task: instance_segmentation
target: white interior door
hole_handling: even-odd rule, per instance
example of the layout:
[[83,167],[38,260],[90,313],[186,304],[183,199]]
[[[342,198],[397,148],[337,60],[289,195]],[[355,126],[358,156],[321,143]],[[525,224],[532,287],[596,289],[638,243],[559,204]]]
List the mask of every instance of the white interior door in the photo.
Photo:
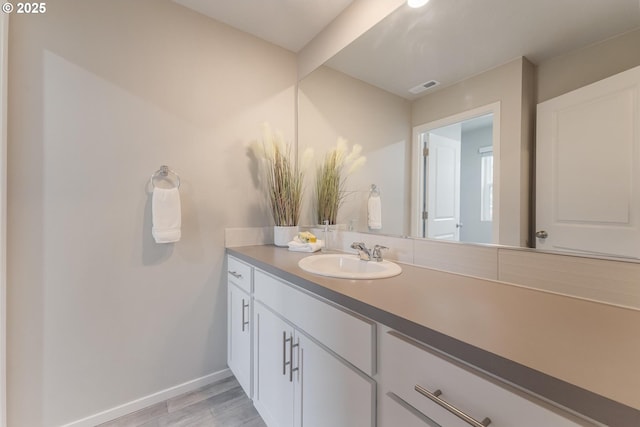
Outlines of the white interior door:
[[[452,137],[453,132],[443,133],[443,129],[447,128],[454,129],[455,125],[460,127],[456,131],[457,139],[462,140],[462,127],[466,124],[483,116],[489,115],[493,116],[492,131],[492,147],[494,155],[493,164],[493,178],[492,199],[493,203],[492,222],[492,233],[491,243],[500,243],[500,212],[504,209],[504,205],[501,201],[500,192],[501,171],[500,162],[501,155],[500,132],[500,101],[476,108],[431,122],[413,127],[411,174],[412,193],[411,200],[411,236],[428,237],[426,214],[428,207],[427,193],[429,192],[427,175],[428,163],[427,158],[423,155],[426,141],[432,132],[442,136]],[[458,167],[461,173],[464,166],[462,164]],[[460,186],[464,188],[461,177]]]
[[427,203],[427,237],[437,239],[452,240],[459,241],[460,195],[460,160],[461,142],[458,130],[458,137],[445,136],[430,132],[428,139],[428,149],[427,186],[428,190]]
[[640,66],[542,103],[538,105],[536,175],[536,247],[540,248],[598,254],[640,257]]

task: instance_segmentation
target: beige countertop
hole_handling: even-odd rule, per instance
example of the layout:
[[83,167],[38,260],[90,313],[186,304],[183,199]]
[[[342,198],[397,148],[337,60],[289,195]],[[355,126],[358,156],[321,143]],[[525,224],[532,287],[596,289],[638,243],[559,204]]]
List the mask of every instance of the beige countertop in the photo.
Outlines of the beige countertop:
[[295,284],[442,350],[500,377],[608,424],[640,426],[640,311],[550,293],[503,283],[402,264],[403,272],[397,277],[373,280],[349,280],[324,277],[305,272],[296,265],[298,261],[309,254],[294,253],[273,245],[227,248],[229,253],[254,264]]

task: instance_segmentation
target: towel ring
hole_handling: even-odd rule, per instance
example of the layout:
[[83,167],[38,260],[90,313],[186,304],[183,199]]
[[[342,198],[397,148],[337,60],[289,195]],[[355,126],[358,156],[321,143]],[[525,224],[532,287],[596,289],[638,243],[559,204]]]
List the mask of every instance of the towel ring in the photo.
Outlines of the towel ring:
[[167,178],[171,173],[175,178],[175,187],[178,188],[180,187],[180,178],[178,174],[172,170],[166,165],[161,165],[159,169],[152,174],[150,178],[150,183],[153,188],[155,188],[154,180],[158,178]]

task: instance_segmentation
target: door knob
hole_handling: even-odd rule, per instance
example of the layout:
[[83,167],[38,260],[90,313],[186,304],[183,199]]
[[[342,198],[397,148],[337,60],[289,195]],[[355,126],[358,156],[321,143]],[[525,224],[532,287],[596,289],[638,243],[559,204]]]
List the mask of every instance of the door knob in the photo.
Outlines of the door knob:
[[540,230],[535,233],[535,236],[540,239],[545,239],[548,237],[548,233],[544,230]]
[[456,228],[462,228],[463,226],[463,224],[461,223],[457,223],[456,226]]

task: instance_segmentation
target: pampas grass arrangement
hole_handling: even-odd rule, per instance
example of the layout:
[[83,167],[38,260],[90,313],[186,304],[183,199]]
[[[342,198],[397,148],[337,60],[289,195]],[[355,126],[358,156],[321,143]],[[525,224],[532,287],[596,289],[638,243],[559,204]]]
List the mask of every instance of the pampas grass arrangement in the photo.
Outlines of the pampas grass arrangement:
[[265,185],[272,215],[276,226],[294,226],[298,225],[301,209],[303,190],[304,173],[297,165],[292,155],[291,145],[285,142],[281,132],[273,132],[269,124],[265,123],[263,127],[263,135],[262,142],[255,142],[251,147],[256,158],[260,160],[262,173],[265,179]]
[[349,152],[347,140],[339,137],[336,146],[329,151],[326,155],[323,163],[319,165],[316,171],[315,199],[316,217],[319,224],[323,224],[327,219],[331,225],[336,224],[338,211],[348,193],[346,190],[346,181],[349,176],[366,162],[366,158],[360,155],[362,147],[356,143]]

